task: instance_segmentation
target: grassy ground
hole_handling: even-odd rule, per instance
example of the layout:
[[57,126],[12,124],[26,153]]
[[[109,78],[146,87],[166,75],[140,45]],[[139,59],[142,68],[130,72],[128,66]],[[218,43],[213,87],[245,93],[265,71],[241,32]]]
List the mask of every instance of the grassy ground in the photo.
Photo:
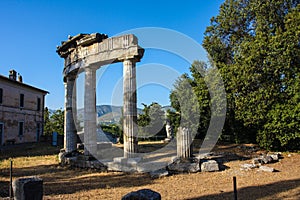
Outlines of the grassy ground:
[[[214,151],[227,152],[231,153],[227,155],[236,155],[235,159],[227,159],[231,161],[223,163],[227,169],[219,172],[207,173],[184,174],[174,175],[158,179],[153,179],[147,174],[129,174],[116,172],[102,173],[92,170],[72,169],[60,167],[57,163],[57,155],[60,149],[44,144],[31,144],[24,146],[16,146],[12,148],[8,148],[1,151],[0,160],[0,197],[4,197],[8,196],[9,179],[9,158],[12,158],[14,164],[13,177],[34,176],[40,176],[44,181],[44,199],[119,199],[129,192],[144,188],[148,188],[156,191],[161,194],[163,199],[188,199],[192,200],[201,199],[233,199],[232,186],[232,177],[237,176],[238,192],[239,199],[300,199],[300,154],[294,153],[284,153],[284,158],[279,162],[268,165],[273,167],[279,171],[274,173],[261,172],[256,169],[248,171],[240,171],[240,164],[251,162],[246,159],[250,154],[235,145],[220,145]],[[162,144],[143,144],[141,148],[147,151]]]

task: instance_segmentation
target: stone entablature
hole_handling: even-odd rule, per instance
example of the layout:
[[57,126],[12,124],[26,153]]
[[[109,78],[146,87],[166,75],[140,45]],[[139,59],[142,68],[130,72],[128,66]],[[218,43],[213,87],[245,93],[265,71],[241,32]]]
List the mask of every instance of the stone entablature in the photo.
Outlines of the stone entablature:
[[109,38],[104,34],[95,33],[93,34],[79,34],[73,37],[69,37],[70,39],[64,42],[63,41],[61,46],[57,47],[57,52],[61,57],[65,59],[64,70],[64,75],[66,76],[73,72],[77,73],[77,70],[82,67],[82,69],[86,66],[92,65],[96,65],[99,67],[104,65],[123,61],[129,59],[134,59],[139,62],[144,53],[144,49],[138,46],[138,42],[137,37],[132,34],[125,35]]

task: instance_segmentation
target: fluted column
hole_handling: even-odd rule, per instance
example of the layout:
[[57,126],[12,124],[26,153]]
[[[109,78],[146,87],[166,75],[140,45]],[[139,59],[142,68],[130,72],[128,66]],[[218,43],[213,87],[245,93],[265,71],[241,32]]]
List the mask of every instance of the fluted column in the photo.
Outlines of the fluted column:
[[76,103],[76,96],[75,91],[76,93],[76,77],[74,76],[68,76],[70,77],[66,77],[66,82],[64,83],[65,87],[65,100],[64,121],[64,148],[66,152],[71,152],[76,150],[77,148],[77,132],[74,119],[74,115],[73,110],[74,112],[76,108],[74,106]]
[[177,133],[177,157],[178,157],[184,160],[189,159],[192,155],[192,151],[191,146],[192,140],[191,135],[188,128],[183,127],[179,127]]
[[137,108],[136,85],[136,68],[135,61],[133,60],[125,60],[123,63],[123,117],[124,115],[123,122],[124,144],[124,157],[134,157],[135,155],[134,154],[138,152],[138,148],[137,127]]
[[91,155],[96,153],[97,147],[96,138],[97,140],[96,129],[96,68],[94,68],[90,66],[89,66],[85,68],[85,81],[84,102],[84,144],[85,148],[84,150],[84,154],[87,155],[91,156]]

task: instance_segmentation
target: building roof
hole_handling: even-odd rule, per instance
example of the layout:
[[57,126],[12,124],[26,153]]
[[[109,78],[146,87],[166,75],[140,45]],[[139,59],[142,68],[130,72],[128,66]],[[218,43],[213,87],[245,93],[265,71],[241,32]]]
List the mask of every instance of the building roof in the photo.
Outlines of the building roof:
[[0,81],[2,78],[2,80],[10,82],[17,85],[32,89],[46,94],[49,93],[48,91],[44,90],[38,88],[24,83],[16,80],[13,80],[9,78],[2,75],[0,75]]

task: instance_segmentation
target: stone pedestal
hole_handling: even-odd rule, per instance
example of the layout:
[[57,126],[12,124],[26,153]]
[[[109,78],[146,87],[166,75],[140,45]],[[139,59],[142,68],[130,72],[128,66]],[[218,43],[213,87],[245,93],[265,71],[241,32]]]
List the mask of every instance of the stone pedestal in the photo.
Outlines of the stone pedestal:
[[133,60],[125,60],[123,63],[123,99],[123,115],[124,117],[123,122],[124,144],[124,157],[126,158],[135,157],[135,155],[134,154],[138,152],[138,148],[137,127],[137,112],[136,85],[136,68],[135,61]]
[[192,140],[191,135],[188,129],[189,128],[185,128],[179,127],[177,133],[177,157],[183,160],[187,160],[188,159],[192,156],[191,145]]
[[91,66],[87,66],[85,69],[85,81],[84,102],[84,154],[87,155],[91,156],[91,155],[96,153],[97,149],[97,145],[96,120],[96,68],[95,68]]
[[64,148],[67,153],[71,152],[76,150],[77,137],[76,135],[77,133],[74,118],[74,113],[76,109],[76,86],[75,88],[76,80],[75,82],[76,78],[75,76],[70,76],[66,78],[65,87],[65,97],[64,124]]
[[34,200],[42,200],[43,198],[43,180],[37,177],[27,177],[25,178],[19,178],[13,181],[13,185],[14,197],[15,200],[29,200],[27,199]]

